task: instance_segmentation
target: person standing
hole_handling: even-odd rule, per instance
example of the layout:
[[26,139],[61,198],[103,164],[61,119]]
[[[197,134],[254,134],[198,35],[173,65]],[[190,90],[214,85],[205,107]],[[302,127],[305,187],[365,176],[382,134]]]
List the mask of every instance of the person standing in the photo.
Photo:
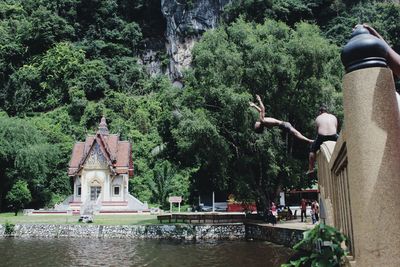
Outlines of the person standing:
[[308,175],[314,173],[315,169],[314,170],[316,155],[316,153],[319,149],[322,143],[326,141],[336,141],[338,137],[337,130],[338,125],[338,121],[336,117],[332,114],[328,113],[328,109],[325,105],[321,105],[319,109],[319,114],[316,119],[315,122],[317,130],[317,137],[311,146],[309,156],[309,169],[306,174]]
[[311,214],[312,224],[315,224],[316,222],[316,203],[315,205],[316,201],[314,199],[311,205]]
[[303,214],[304,216],[304,222],[305,222],[307,217],[306,214],[307,207],[307,203],[304,198],[301,201],[300,205],[301,211],[301,222],[303,222]]
[[315,218],[317,223],[319,220],[319,202],[318,204],[317,200],[315,200]]
[[276,204],[273,202],[271,204],[271,211],[273,216],[277,217],[278,215]]

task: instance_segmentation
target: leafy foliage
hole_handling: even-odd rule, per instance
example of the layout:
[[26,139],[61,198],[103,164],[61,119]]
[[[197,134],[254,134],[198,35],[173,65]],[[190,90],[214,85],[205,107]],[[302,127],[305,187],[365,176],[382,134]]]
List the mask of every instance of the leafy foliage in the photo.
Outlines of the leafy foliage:
[[7,201],[12,205],[14,210],[15,210],[15,216],[17,216],[18,211],[21,209],[32,200],[32,197],[30,191],[29,191],[27,182],[19,180],[14,184],[12,188],[7,194]]
[[5,233],[7,236],[11,236],[14,232],[15,228],[15,224],[11,223],[7,221],[6,220],[5,227]]
[[305,255],[296,260],[292,260],[287,264],[283,264],[282,267],[299,266],[328,266],[337,267],[342,266],[344,258],[347,254],[346,250],[342,247],[342,243],[347,245],[347,238],[343,234],[333,227],[321,223],[317,225],[312,229],[305,232],[303,240],[302,240],[294,246],[294,250],[299,251],[303,250]]
[[[166,28],[158,0],[0,0],[0,211],[6,210],[5,197],[17,180],[26,181],[33,198],[29,207],[39,207],[52,204],[71,193],[70,181],[65,172],[74,142],[84,139],[88,133],[94,133],[102,115],[106,116],[110,131],[119,134],[122,139],[132,141],[135,176],[130,182],[130,191],[143,201],[156,202],[163,207],[169,194],[177,194],[192,202],[200,195],[214,191],[223,195],[233,193],[237,199],[256,203],[264,211],[280,189],[306,187],[313,182],[302,177],[307,159],[307,145],[276,129],[270,129],[258,136],[251,130],[257,115],[247,105],[255,94],[262,95],[269,116],[290,122],[308,138],[314,135],[313,121],[316,109],[324,101],[339,118],[343,118],[341,103],[341,79],[343,72],[339,59],[339,48],[347,40],[351,27],[357,23],[366,22],[376,27],[395,49],[400,49],[400,43],[398,34],[400,10],[399,4],[376,1],[234,0],[225,9],[221,26],[205,33],[194,48],[192,66],[183,76],[184,89],[174,88],[165,76],[150,77],[136,57],[155,42],[163,42]],[[199,4],[195,0],[182,1],[189,7]],[[167,53],[160,51],[163,64],[168,63]]]
[[239,19],[231,25],[207,32],[195,47],[193,53],[193,69],[186,74],[186,88],[172,104],[179,110],[179,118],[174,117],[173,112],[166,118],[169,122],[168,129],[162,130],[164,141],[168,138],[167,149],[173,159],[185,166],[198,166],[197,172],[193,173],[191,184],[201,192],[222,191],[235,193],[238,199],[257,201],[260,209],[265,209],[271,200],[275,199],[278,188],[300,187],[307,186],[310,182],[302,184],[300,162],[304,162],[307,156],[307,146],[287,135],[273,129],[258,137],[252,130],[256,115],[248,108],[248,102],[256,92],[262,96],[267,108],[267,116],[289,121],[302,132],[309,135],[313,134],[313,118],[318,106],[324,101],[335,110],[339,110],[340,85],[339,74],[343,73],[338,61],[338,48],[324,39],[316,26],[300,22],[293,30],[285,24],[268,19],[262,24],[252,24]]
[[[1,169],[0,174],[2,185],[0,192],[0,206],[5,199],[6,194],[17,181],[21,180],[27,182],[31,193],[34,200],[33,204],[36,206],[42,206],[51,198],[50,191],[52,188],[54,193],[60,193],[63,195],[71,190],[65,184],[65,180],[68,185],[68,179],[65,173],[58,173],[61,166],[65,164],[60,164],[62,161],[60,155],[61,149],[54,144],[49,144],[45,136],[31,123],[27,121],[19,119],[13,119],[5,117],[0,117],[0,123],[2,126],[0,130],[0,161]],[[61,182],[59,185],[57,181]]]

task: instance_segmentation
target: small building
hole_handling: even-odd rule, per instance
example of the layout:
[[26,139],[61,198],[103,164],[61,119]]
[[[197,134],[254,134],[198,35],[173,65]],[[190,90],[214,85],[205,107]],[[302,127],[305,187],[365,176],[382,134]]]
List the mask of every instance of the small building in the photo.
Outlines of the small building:
[[73,180],[73,196],[70,197],[68,209],[76,213],[84,213],[90,210],[96,213],[130,213],[144,211],[148,210],[147,203],[143,203],[129,193],[128,188],[129,178],[133,176],[132,147],[130,141],[123,141],[119,140],[119,135],[115,134],[110,134],[107,125],[106,120],[103,116],[100,123],[96,134],[87,136],[85,142],[78,142],[74,145],[70,162],[69,163],[68,174]]

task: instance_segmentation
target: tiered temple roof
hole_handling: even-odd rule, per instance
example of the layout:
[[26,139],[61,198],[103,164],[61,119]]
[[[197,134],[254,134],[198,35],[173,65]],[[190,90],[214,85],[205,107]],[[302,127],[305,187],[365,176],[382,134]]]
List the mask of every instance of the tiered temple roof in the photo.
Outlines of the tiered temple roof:
[[119,141],[119,135],[115,134],[109,134],[107,126],[106,119],[102,116],[96,135],[91,135],[87,136],[85,142],[78,142],[74,145],[71,159],[69,163],[68,172],[68,176],[74,176],[78,174],[82,168],[88,157],[90,152],[96,143],[99,145],[100,149],[106,160],[111,173],[116,174],[129,174],[129,176],[133,176],[133,168],[131,144],[129,141]]

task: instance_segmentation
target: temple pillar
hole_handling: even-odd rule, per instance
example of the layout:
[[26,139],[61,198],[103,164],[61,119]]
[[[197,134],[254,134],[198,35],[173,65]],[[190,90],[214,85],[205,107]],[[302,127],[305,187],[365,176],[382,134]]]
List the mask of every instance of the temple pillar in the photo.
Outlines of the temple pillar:
[[89,191],[90,189],[87,184],[86,172],[84,171],[82,171],[81,178],[81,201],[83,204],[87,200],[88,192],[89,192],[89,196],[90,198],[90,193]]
[[345,75],[343,87],[344,107],[344,116],[347,138],[347,143],[349,182],[354,239],[354,255],[357,266],[400,266],[400,180],[400,121],[399,110],[396,98],[392,73],[390,69],[382,67],[373,67],[353,71]]
[[105,177],[103,185],[103,201],[111,201],[110,193],[111,189],[111,181],[110,183],[111,175],[109,174],[108,173]]

